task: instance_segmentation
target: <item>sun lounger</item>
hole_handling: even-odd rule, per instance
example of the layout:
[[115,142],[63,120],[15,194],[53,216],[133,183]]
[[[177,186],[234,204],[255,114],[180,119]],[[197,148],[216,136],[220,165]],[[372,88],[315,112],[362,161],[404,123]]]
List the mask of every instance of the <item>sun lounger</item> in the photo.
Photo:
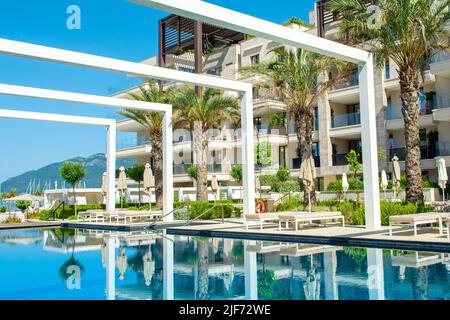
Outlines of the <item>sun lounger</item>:
[[275,222],[279,220],[279,213],[262,213],[260,214],[248,214],[244,216],[246,227],[246,229],[248,229],[249,223],[249,221],[254,221],[259,222],[260,228],[262,231],[264,223],[269,222]]
[[417,227],[421,225],[432,225],[438,222],[439,226],[439,232],[442,236],[443,225],[442,222],[444,217],[438,213],[423,213],[419,214],[414,214],[391,216],[389,218],[389,235],[392,236],[392,226],[412,226],[414,231],[414,236],[417,236]]
[[261,254],[274,253],[279,252],[281,248],[281,244],[279,243],[268,242],[262,241],[258,241],[256,244],[252,245],[247,245],[246,250],[250,252],[255,252]]
[[80,211],[79,216],[84,217],[90,222],[103,222],[105,210],[89,210],[87,211],[81,212]]
[[293,257],[298,257],[316,254],[339,251],[344,248],[340,247],[325,245],[303,244],[297,243],[299,244],[292,244],[286,245],[281,247],[280,251],[280,255],[285,255]]
[[128,219],[131,224],[134,220],[132,219],[144,220],[149,219],[153,220],[154,219],[159,218],[163,215],[161,211],[133,211],[129,210],[131,211],[123,211],[119,212],[119,217],[124,219],[124,223],[127,223]]
[[314,222],[322,222],[338,220],[342,220],[342,226],[345,227],[345,219],[344,215],[340,212],[302,212],[300,213],[280,213],[278,221],[279,223],[279,230],[282,231],[282,223],[285,222],[285,228],[288,228],[289,223],[294,223],[296,232],[298,228],[299,223],[308,223],[312,224]]

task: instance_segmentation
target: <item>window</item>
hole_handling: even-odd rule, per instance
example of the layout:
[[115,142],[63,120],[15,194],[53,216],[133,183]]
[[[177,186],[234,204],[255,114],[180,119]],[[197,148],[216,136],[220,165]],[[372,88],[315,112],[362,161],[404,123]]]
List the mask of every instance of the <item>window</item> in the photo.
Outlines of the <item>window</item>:
[[251,65],[256,65],[260,63],[260,56],[261,55],[257,54],[255,55],[254,55],[250,57],[251,61]]
[[387,118],[388,120],[392,120],[393,118],[393,112],[392,103],[392,99],[393,98],[389,97],[387,99]]
[[390,63],[388,58],[385,62],[385,77],[386,79],[390,79]]
[[220,76],[221,70],[221,68],[220,67],[217,67],[209,69],[205,72],[210,75],[215,75]]
[[253,98],[255,99],[259,99],[260,97],[259,92],[259,88],[257,87],[253,87],[252,90]]

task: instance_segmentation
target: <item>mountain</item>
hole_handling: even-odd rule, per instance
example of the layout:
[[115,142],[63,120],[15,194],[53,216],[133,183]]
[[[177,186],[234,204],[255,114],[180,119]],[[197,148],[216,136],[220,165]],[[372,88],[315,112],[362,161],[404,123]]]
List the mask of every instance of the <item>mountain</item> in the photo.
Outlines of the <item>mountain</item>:
[[[56,180],[58,184],[58,188],[61,188],[63,181],[59,173],[60,167],[67,161],[82,163],[86,169],[87,173],[81,184],[84,188],[84,184],[88,188],[96,188],[101,187],[101,179],[102,175],[106,170],[106,159],[104,154],[98,153],[85,158],[81,157],[77,157],[63,161],[50,164],[37,170],[29,171],[20,175],[8,179],[0,184],[2,192],[5,192],[15,188],[19,194],[27,192],[30,185],[34,186],[34,190],[39,187],[42,191],[47,186],[47,188],[53,189]],[[117,168],[121,166],[128,167],[134,164],[135,161],[130,159],[118,159],[116,164]]]

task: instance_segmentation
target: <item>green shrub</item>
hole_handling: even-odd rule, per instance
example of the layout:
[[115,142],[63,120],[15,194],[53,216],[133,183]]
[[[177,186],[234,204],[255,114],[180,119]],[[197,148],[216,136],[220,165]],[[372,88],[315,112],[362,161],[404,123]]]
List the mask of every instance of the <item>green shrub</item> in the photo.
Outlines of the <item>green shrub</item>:
[[15,216],[10,216],[12,217],[9,217],[2,221],[2,224],[8,224],[21,223],[22,221],[21,219]]
[[[433,211],[433,207],[426,205],[422,205],[420,206],[413,203],[405,203],[397,202],[381,201],[380,204],[381,218],[381,222],[384,227],[389,225],[389,216],[411,214],[415,214],[425,212]],[[364,204],[358,204],[347,200],[340,204],[339,209],[345,216],[347,221],[354,225],[365,225],[365,215]]]
[[[348,177],[349,190],[352,191],[359,191],[364,189],[364,185],[363,180],[357,178],[351,177],[349,179]],[[338,180],[330,182],[327,186],[327,191],[342,192],[342,181],[343,180],[339,179]]]
[[230,200],[219,200],[215,202],[179,202],[174,206],[180,208],[178,207],[188,206],[188,217],[185,212],[180,211],[176,212],[176,218],[181,219],[193,219],[199,216],[209,209],[211,209],[210,211],[199,218],[199,220],[203,220],[218,219],[222,218],[222,207],[217,204],[223,204],[224,218],[240,217],[242,213],[242,208],[231,205],[237,202]]
[[275,183],[272,187],[272,191],[281,193],[285,193],[300,192],[301,190],[300,185],[297,181],[291,180],[287,180],[289,181],[279,182]]
[[287,197],[276,207],[276,211],[280,212],[287,211],[293,211],[298,210],[298,209],[303,207],[303,203],[298,196],[290,196],[292,197]]
[[276,176],[279,182],[285,182],[289,180],[290,178],[290,172],[288,168],[284,167],[279,167],[278,172],[277,170]]
[[261,175],[260,177],[260,181],[262,186],[271,186],[271,187],[278,182],[276,175]]
[[0,213],[5,213],[7,210],[7,208],[2,206],[1,208],[0,206]]
[[21,200],[20,201],[16,201],[15,205],[16,205],[17,208],[23,212],[30,206],[31,206],[31,201]]
[[190,165],[192,166],[188,167],[186,171],[189,177],[194,180],[197,180],[197,167],[194,165]]

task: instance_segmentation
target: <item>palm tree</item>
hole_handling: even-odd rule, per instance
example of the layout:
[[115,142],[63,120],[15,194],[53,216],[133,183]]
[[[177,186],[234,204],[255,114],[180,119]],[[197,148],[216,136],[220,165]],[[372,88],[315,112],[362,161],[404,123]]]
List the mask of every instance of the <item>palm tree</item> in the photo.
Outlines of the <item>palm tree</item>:
[[[329,4],[329,10],[341,16],[340,33],[347,44],[360,45],[373,51],[379,66],[383,66],[387,59],[391,59],[396,63],[400,84],[400,96],[402,103],[402,112],[404,121],[406,150],[405,167],[407,179],[406,194],[406,202],[423,203],[423,192],[420,163],[421,157],[420,151],[419,124],[419,90],[422,80],[423,70],[434,54],[449,47],[449,36],[445,27],[450,18],[449,7],[450,1],[446,0],[380,0],[376,2],[377,10],[371,12],[367,8],[367,1],[361,0],[332,0]],[[374,12],[378,12],[379,16],[374,18]]]
[[[132,109],[126,108],[118,113],[141,124],[146,129],[150,139],[151,149],[151,157],[153,160],[154,167],[153,171],[155,183],[156,206],[162,209],[163,201],[163,166],[162,149],[163,141],[162,120],[163,118],[162,113],[153,111]],[[157,83],[151,79],[147,79],[146,84],[140,87],[138,92],[127,93],[130,99],[148,102],[161,103],[170,103],[171,95],[172,90],[162,91]]]
[[175,90],[172,102],[175,108],[174,117],[175,119],[174,124],[178,127],[183,127],[193,131],[195,140],[193,139],[194,144],[193,149],[196,158],[197,178],[197,201],[208,202],[207,183],[207,174],[208,170],[207,165],[208,138],[207,134],[209,129],[219,128],[222,123],[226,121],[231,121],[239,116],[239,105],[236,98],[229,96],[225,96],[221,90],[206,88],[198,95],[193,87],[188,86],[184,86]]
[[[287,108],[297,127],[298,150],[300,158],[312,156],[312,143],[313,125],[315,121],[315,115],[314,108],[316,107],[318,98],[332,85],[350,71],[347,65],[335,59],[326,57],[300,49],[285,50],[284,48],[277,48],[271,51],[276,57],[274,60],[269,62],[242,68],[241,71],[244,74],[260,74],[266,76],[273,82],[266,90],[268,94],[273,94],[286,104]],[[325,72],[333,68],[337,74],[333,79],[326,79]],[[315,192],[315,187],[313,183],[310,199],[313,205],[316,201]],[[307,206],[309,203],[309,198],[305,192],[304,202]]]

